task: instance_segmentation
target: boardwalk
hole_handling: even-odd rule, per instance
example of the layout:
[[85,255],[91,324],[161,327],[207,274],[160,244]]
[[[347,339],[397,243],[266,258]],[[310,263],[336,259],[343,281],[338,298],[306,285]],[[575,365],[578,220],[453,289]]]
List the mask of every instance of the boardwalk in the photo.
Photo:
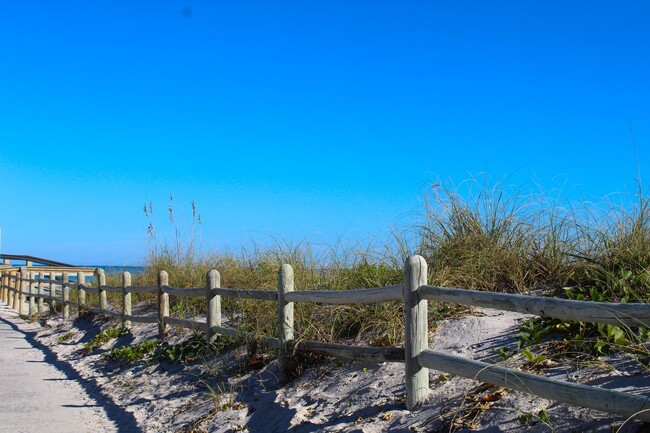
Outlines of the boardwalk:
[[4,304],[0,304],[0,432],[15,433],[22,432],[31,433],[45,431],[53,433],[60,432],[114,432],[119,431],[108,418],[105,409],[97,404],[85,391],[82,385],[46,360],[47,356],[30,337],[29,329],[38,325],[29,324],[17,318],[15,313],[9,311]]

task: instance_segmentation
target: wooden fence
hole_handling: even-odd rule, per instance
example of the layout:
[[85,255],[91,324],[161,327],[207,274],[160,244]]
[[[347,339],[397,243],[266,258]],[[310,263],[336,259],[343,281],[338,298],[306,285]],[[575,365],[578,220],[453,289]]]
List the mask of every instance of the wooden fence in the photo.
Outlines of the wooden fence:
[[[412,409],[426,402],[429,391],[429,368],[562,402],[625,416],[637,415],[639,419],[650,421],[650,397],[561,381],[428,349],[428,300],[447,302],[525,313],[551,318],[625,326],[650,328],[650,305],[642,304],[601,303],[427,286],[427,263],[421,256],[410,256],[405,264],[405,283],[397,286],[340,291],[295,291],[292,267],[285,264],[279,269],[277,291],[221,288],[219,271],[212,270],[207,273],[205,286],[197,288],[177,288],[169,286],[167,272],[160,271],[156,286],[132,287],[130,274],[125,272],[120,287],[107,286],[104,272],[99,269],[95,271],[97,287],[85,285],[85,273],[80,270],[74,283],[65,271],[59,280],[34,276],[26,267],[1,269],[0,299],[22,314],[34,314],[43,310],[43,301],[62,302],[63,319],[69,319],[71,304],[79,309],[108,315],[120,320],[128,328],[132,322],[157,323],[161,338],[169,326],[178,326],[203,331],[210,342],[218,335],[240,338],[253,338],[252,334],[222,325],[221,296],[277,302],[278,320],[278,335],[258,337],[267,345],[278,349],[280,365],[282,369],[295,351],[306,351],[347,358],[405,363],[406,407]],[[403,300],[405,308],[405,347],[364,347],[304,340],[294,341],[294,302],[305,302],[328,304],[367,304]],[[169,296],[201,297],[205,300],[207,312],[205,322],[171,317],[169,313]],[[133,316],[131,309],[131,293],[157,293],[158,311],[156,316]],[[106,292],[122,293],[121,312],[109,310]],[[93,308],[86,303],[86,293],[98,293],[99,305]],[[70,300],[70,288],[77,288],[77,299]]]

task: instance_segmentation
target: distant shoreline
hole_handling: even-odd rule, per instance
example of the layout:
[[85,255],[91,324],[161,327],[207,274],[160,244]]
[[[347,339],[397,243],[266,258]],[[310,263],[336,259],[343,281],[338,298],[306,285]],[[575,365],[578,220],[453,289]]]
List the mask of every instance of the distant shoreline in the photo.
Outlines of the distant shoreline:
[[127,271],[133,274],[140,274],[144,273],[145,266],[127,266],[105,265],[88,265],[88,267],[96,268],[100,268],[104,270],[106,274],[120,274]]

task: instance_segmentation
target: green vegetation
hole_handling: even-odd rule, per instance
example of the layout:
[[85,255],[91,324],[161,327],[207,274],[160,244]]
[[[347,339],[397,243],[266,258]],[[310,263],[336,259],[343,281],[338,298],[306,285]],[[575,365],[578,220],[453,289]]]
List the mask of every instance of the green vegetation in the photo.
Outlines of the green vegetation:
[[94,336],[91,340],[84,344],[82,352],[87,355],[98,349],[112,340],[130,332],[127,328],[120,327],[116,325],[113,325]]
[[[523,323],[517,336],[519,349],[522,354],[532,365],[545,366],[548,359],[551,363],[564,361],[568,357],[579,362],[594,361],[597,357],[614,352],[623,353],[646,368],[650,367],[650,351],[647,346],[650,336],[650,332],[646,329],[634,329],[604,324],[595,324],[579,322],[565,322],[555,319],[534,318]],[[500,353],[503,360],[515,354],[503,349]]]
[[[114,347],[108,352],[104,354],[104,358],[111,360],[131,363],[149,358],[151,362],[162,363],[160,362],[175,363],[190,363],[203,359],[221,351],[225,347],[226,347],[232,342],[226,338],[221,338],[215,343],[208,343],[202,335],[198,334],[194,334],[188,339],[178,344],[172,344],[151,340],[145,340],[138,344],[129,345],[122,347]],[[106,341],[107,337],[105,334],[100,341]]]
[[[199,252],[193,235],[201,222],[192,204],[192,222],[189,239],[183,238],[173,216],[173,200],[168,209],[175,237],[172,245],[157,242],[152,205],[144,207],[149,222],[150,247],[145,274],[133,281],[133,285],[155,285],[159,270],[166,270],[173,287],[203,287],[209,269],[220,271],[222,287],[276,291],[278,269],[285,262],[293,266],[296,290],[345,290],[402,284],[403,264],[409,254],[422,254],[429,264],[429,283],[440,286],[513,293],[529,293],[585,301],[614,302],[648,302],[650,292],[650,199],[639,193],[631,206],[610,206],[565,202],[540,195],[525,195],[502,185],[483,184],[474,195],[475,181],[463,192],[435,185],[426,197],[424,219],[404,235],[394,235],[380,244],[318,246],[307,242],[294,244],[278,241],[272,247],[213,254]],[[513,359],[524,370],[536,372],[567,361],[609,367],[599,357],[616,351],[650,369],[649,330],[538,318],[524,321],[517,335],[518,346],[496,349],[502,360]],[[402,301],[369,305],[318,305],[302,303],[295,304],[296,338],[329,341],[354,340],[381,346],[402,344],[404,326]],[[114,348],[104,355],[107,359],[130,363],[142,360],[159,363],[209,363],[212,356],[236,342],[222,337],[215,344],[207,343],[202,335],[198,334],[177,345],[147,340],[136,345]],[[277,335],[277,308],[274,302],[222,298],[222,311],[228,325],[258,335]],[[478,416],[506,394],[502,388],[482,383],[465,396],[463,405],[453,413],[450,429],[473,427]],[[235,407],[234,392],[202,377],[199,381],[214,402],[214,412]],[[205,300],[198,298],[171,298],[171,314],[187,318],[205,314]],[[431,330],[436,321],[463,313],[466,307],[431,302],[428,310]],[[127,330],[114,326],[103,331],[84,346],[84,353],[90,353]],[[553,431],[546,409],[519,414],[519,422],[525,425],[544,423]],[[299,353],[293,356],[287,371],[297,374],[312,362],[320,362],[323,358]],[[258,368],[268,360],[259,355],[255,338],[248,340],[248,368]],[[142,294],[132,300],[156,304],[155,294]],[[449,381],[450,375],[440,375],[437,382]],[[120,281],[108,281],[109,285],[121,285]]]
[[68,341],[74,337],[74,332],[68,332],[63,335],[57,338],[59,343],[63,343]]
[[556,432],[552,425],[547,410],[540,410],[536,414],[528,412],[529,413],[522,413],[518,418],[518,422],[523,425],[527,425],[532,426],[538,422],[542,422],[548,427],[551,432]]
[[165,342],[160,344],[160,349],[156,358],[158,362],[165,362],[172,363],[176,362],[189,363],[202,359],[212,354],[221,350],[223,346],[217,343],[208,343],[201,334],[194,334],[191,338],[178,344],[171,345]]
[[157,341],[149,340],[145,340],[140,343],[117,348],[113,348],[103,356],[107,359],[126,362],[127,363],[132,363],[153,355],[158,345]]
[[[217,254],[197,254],[193,236],[188,240],[181,239],[181,230],[174,225],[175,240],[172,245],[156,245],[156,230],[153,225],[153,207],[150,203],[145,209],[146,216],[150,219],[149,228],[151,248],[142,284],[155,284],[158,272],[164,270],[168,271],[170,284],[175,287],[201,287],[205,285],[205,275],[211,268],[220,271],[222,287],[250,289],[277,290],[277,272],[283,263],[290,263],[294,270],[296,289],[301,290],[342,290],[364,287],[375,287],[398,284],[403,281],[402,261],[406,254],[396,256],[386,247],[384,254],[370,247],[364,249],[340,245],[316,249],[306,242],[295,245],[279,242],[275,248],[262,249],[257,247],[252,251],[242,251],[239,256],[231,253]],[[302,338],[309,338],[331,341],[356,337],[365,334],[373,344],[395,344],[400,342],[402,330],[401,320],[402,312],[401,302],[373,305],[341,306],[318,306],[307,304],[296,304],[296,330]],[[231,325],[259,335],[277,335],[277,308],[274,302],[255,301],[224,298],[221,303],[224,315],[231,319]],[[172,316],[193,317],[206,312],[203,300],[188,298],[172,298],[170,308]],[[200,220],[193,205],[192,233]],[[172,201],[169,207],[170,218],[174,224]]]
[[[640,193],[630,206],[597,205],[586,203],[572,203],[539,194],[526,194],[498,183],[473,181],[463,184],[462,191],[436,184],[426,196],[424,220],[404,235],[391,235],[388,240],[379,244],[318,246],[305,242],[294,244],[277,241],[273,247],[244,250],[240,253],[199,254],[195,234],[201,223],[193,202],[191,230],[181,230],[175,222],[173,197],[168,208],[175,238],[171,245],[158,242],[153,221],[153,204],[144,207],[149,223],[150,248],[146,272],[138,284],[155,284],[157,272],[164,269],[169,273],[170,285],[177,287],[202,287],[209,269],[220,270],[222,287],[276,290],[278,268],[284,263],[293,265],[297,290],[343,290],[399,284],[403,279],[403,262],[410,253],[422,254],[429,263],[429,282],[435,285],[504,292],[527,293],[532,290],[563,297],[615,302],[647,302],[650,283],[650,218],[649,199]],[[402,306],[400,302],[373,305],[339,306],[296,304],[296,329],[299,337],[327,341],[364,338],[374,345],[400,344],[403,333]],[[275,306],[268,302],[223,299],[224,315],[236,321],[234,325],[261,335],[275,335]],[[204,312],[204,303],[197,299],[172,299],[172,315],[195,316]],[[430,317],[432,321],[458,313],[459,308],[432,303]],[[613,331],[621,341],[619,331],[598,330],[603,351],[617,344]],[[576,335],[584,335],[588,328],[584,329]],[[180,233],[190,232],[185,239]]]

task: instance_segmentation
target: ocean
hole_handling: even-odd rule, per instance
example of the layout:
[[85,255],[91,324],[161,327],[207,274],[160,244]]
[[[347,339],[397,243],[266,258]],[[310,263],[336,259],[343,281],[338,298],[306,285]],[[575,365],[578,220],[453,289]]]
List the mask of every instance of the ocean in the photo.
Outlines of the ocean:
[[129,272],[133,275],[140,274],[144,273],[145,266],[120,266],[98,265],[91,265],[88,267],[99,268],[104,270],[106,274],[121,274],[124,272]]

